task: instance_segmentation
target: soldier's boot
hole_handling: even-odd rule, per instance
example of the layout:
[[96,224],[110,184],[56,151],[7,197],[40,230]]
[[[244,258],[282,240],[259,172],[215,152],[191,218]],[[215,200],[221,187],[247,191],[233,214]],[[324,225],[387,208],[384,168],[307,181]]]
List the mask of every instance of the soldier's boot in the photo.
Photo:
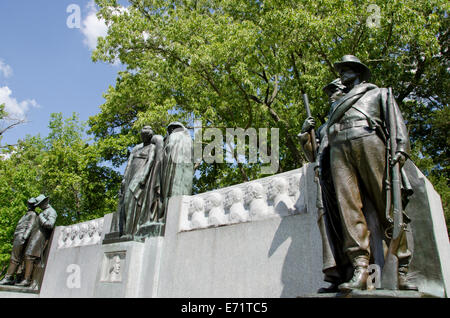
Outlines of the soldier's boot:
[[369,264],[369,258],[364,256],[360,256],[354,260],[354,271],[353,276],[350,281],[339,285],[339,291],[347,292],[356,289],[362,290],[366,289],[367,285],[367,280],[369,276],[368,268]]
[[339,285],[338,283],[334,283],[334,282],[330,284],[331,285],[327,287],[323,287],[318,290],[319,295],[320,294],[325,293],[335,293],[339,291],[338,287]]
[[13,262],[11,260],[9,265],[8,270],[6,274],[2,280],[0,281],[0,285],[14,285],[15,281],[14,276],[14,274],[18,266],[19,265]]
[[413,284],[409,279],[407,275],[408,271],[408,267],[406,266],[400,266],[398,272],[398,281],[399,289],[402,290],[418,291],[418,287]]
[[26,259],[25,262],[25,270],[24,279],[19,283],[15,285],[17,286],[26,287],[30,286],[32,282],[31,280],[31,276],[33,271],[34,265],[34,259]]

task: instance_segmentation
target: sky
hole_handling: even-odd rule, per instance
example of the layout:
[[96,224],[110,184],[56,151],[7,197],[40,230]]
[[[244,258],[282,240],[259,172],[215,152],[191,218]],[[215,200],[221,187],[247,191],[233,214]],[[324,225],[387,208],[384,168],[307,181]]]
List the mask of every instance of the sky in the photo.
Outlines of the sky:
[[[39,134],[44,138],[49,132],[48,125],[51,113],[61,112],[64,117],[69,117],[74,112],[78,113],[81,120],[85,121],[100,111],[99,106],[104,103],[103,93],[107,91],[108,87],[114,83],[121,66],[92,61],[91,54],[96,45],[97,37],[105,35],[107,30],[105,24],[95,16],[96,9],[93,0],[0,0],[0,104],[6,104],[6,110],[12,117],[26,120],[26,122],[7,131],[2,137],[1,144],[16,144],[18,139],[22,139],[28,134],[33,136]],[[79,16],[74,8],[79,8]]]

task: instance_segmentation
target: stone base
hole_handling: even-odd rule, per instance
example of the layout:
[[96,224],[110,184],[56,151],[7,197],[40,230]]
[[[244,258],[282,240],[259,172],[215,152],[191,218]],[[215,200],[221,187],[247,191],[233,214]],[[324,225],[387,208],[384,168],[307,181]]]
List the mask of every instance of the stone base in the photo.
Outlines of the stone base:
[[121,236],[119,232],[106,233],[102,244],[109,244],[125,242],[132,241],[140,242],[144,242],[146,238],[151,237],[157,237],[163,235],[164,227],[165,223],[149,223],[140,227],[136,234],[132,235],[129,234]]
[[[102,245],[101,258],[100,264],[95,281],[94,297],[99,298],[114,298],[135,297],[139,296],[142,271],[143,257],[145,244],[133,241]],[[114,263],[119,263],[118,267],[114,269]]]
[[128,235],[120,236],[119,232],[113,232],[109,233],[106,233],[103,242],[102,240],[102,244],[112,244],[116,243],[132,241],[134,240],[132,236],[130,235]]
[[23,287],[11,285],[0,285],[0,292],[9,292],[24,293],[37,294],[39,293],[39,289],[31,287]]
[[163,235],[164,227],[165,223],[149,223],[140,227],[136,234],[134,236],[134,240],[143,242],[147,237],[156,237],[161,236]]
[[321,293],[311,294],[299,296],[296,298],[436,298],[436,296],[421,292],[417,291],[393,290],[384,290],[381,289],[377,290],[355,290],[348,293],[340,293],[342,292],[334,293]]

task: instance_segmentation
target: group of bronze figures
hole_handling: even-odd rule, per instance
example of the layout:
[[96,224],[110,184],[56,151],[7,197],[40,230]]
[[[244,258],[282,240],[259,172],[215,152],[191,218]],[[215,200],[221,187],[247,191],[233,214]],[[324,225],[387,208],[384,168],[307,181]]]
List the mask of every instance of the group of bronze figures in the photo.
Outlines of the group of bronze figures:
[[[373,263],[375,240],[381,240],[383,259],[387,269],[390,256],[395,259],[395,288],[406,290],[418,290],[408,281],[407,274],[412,254],[408,246],[405,232],[410,218],[403,212],[412,191],[406,174],[401,168],[408,158],[409,150],[409,140],[407,130],[400,111],[392,95],[392,91],[369,83],[371,75],[370,69],[354,56],[347,55],[334,66],[340,77],[323,88],[330,101],[328,121],[315,132],[315,121],[311,116],[306,119],[299,137],[305,154],[309,161],[317,163],[316,178],[318,189],[317,207],[319,212],[318,222],[323,244],[323,269],[325,280],[331,284],[319,292],[349,291],[355,289],[365,289],[369,275],[368,264]],[[137,240],[153,235],[162,235],[170,196],[191,194],[193,177],[192,140],[188,131],[181,123],[175,122],[168,126],[166,136],[156,135],[150,126],[144,126],[141,132],[142,143],[133,148],[129,157],[120,190],[118,208],[112,219],[110,232],[105,237],[104,243],[125,240]],[[34,262],[40,258],[55,223],[56,213],[48,203],[48,198],[42,195],[28,200],[29,211],[19,222],[14,235],[14,242],[9,269],[0,284],[12,284],[16,282],[13,276],[21,262],[25,262],[25,275],[17,286],[29,286]],[[369,229],[376,227],[381,235],[375,236]],[[44,211],[37,215],[33,210],[38,206]]]
[[[10,262],[7,272],[4,278],[0,281],[0,285],[13,285],[21,287],[29,287],[32,283],[32,277],[34,268],[37,262],[42,259],[46,247],[56,222],[57,214],[49,203],[49,198],[42,194],[35,198],[30,198],[27,203],[28,207],[28,211],[19,221],[14,233],[14,239]],[[24,271],[15,277],[16,272],[23,263]],[[38,214],[34,210],[39,207],[42,211]]]
[[192,190],[193,172],[192,154],[193,148],[192,139],[187,129],[180,122],[172,122],[167,128],[167,133],[165,137],[155,134],[150,126],[144,126],[141,132],[142,143],[133,148],[128,160],[120,190],[118,209],[113,218],[110,233],[107,234],[106,241],[129,240],[141,240],[148,236],[161,235],[163,230],[169,197],[177,195],[190,195]]

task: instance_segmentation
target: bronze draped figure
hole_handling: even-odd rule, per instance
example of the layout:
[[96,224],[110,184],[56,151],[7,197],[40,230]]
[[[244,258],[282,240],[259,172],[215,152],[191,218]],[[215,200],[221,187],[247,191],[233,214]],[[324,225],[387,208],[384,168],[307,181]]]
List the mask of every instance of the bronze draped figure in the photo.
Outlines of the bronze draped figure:
[[142,130],[141,135],[143,143],[135,146],[131,152],[124,175],[119,196],[118,211],[114,214],[111,226],[111,231],[105,235],[105,243],[121,240],[141,240],[149,236],[158,236],[163,234],[168,202],[170,196],[190,194],[192,190],[193,171],[192,154],[192,140],[186,128],[181,123],[175,122],[169,125],[167,129],[168,133],[164,138],[159,135],[154,135],[151,127],[145,126]]

